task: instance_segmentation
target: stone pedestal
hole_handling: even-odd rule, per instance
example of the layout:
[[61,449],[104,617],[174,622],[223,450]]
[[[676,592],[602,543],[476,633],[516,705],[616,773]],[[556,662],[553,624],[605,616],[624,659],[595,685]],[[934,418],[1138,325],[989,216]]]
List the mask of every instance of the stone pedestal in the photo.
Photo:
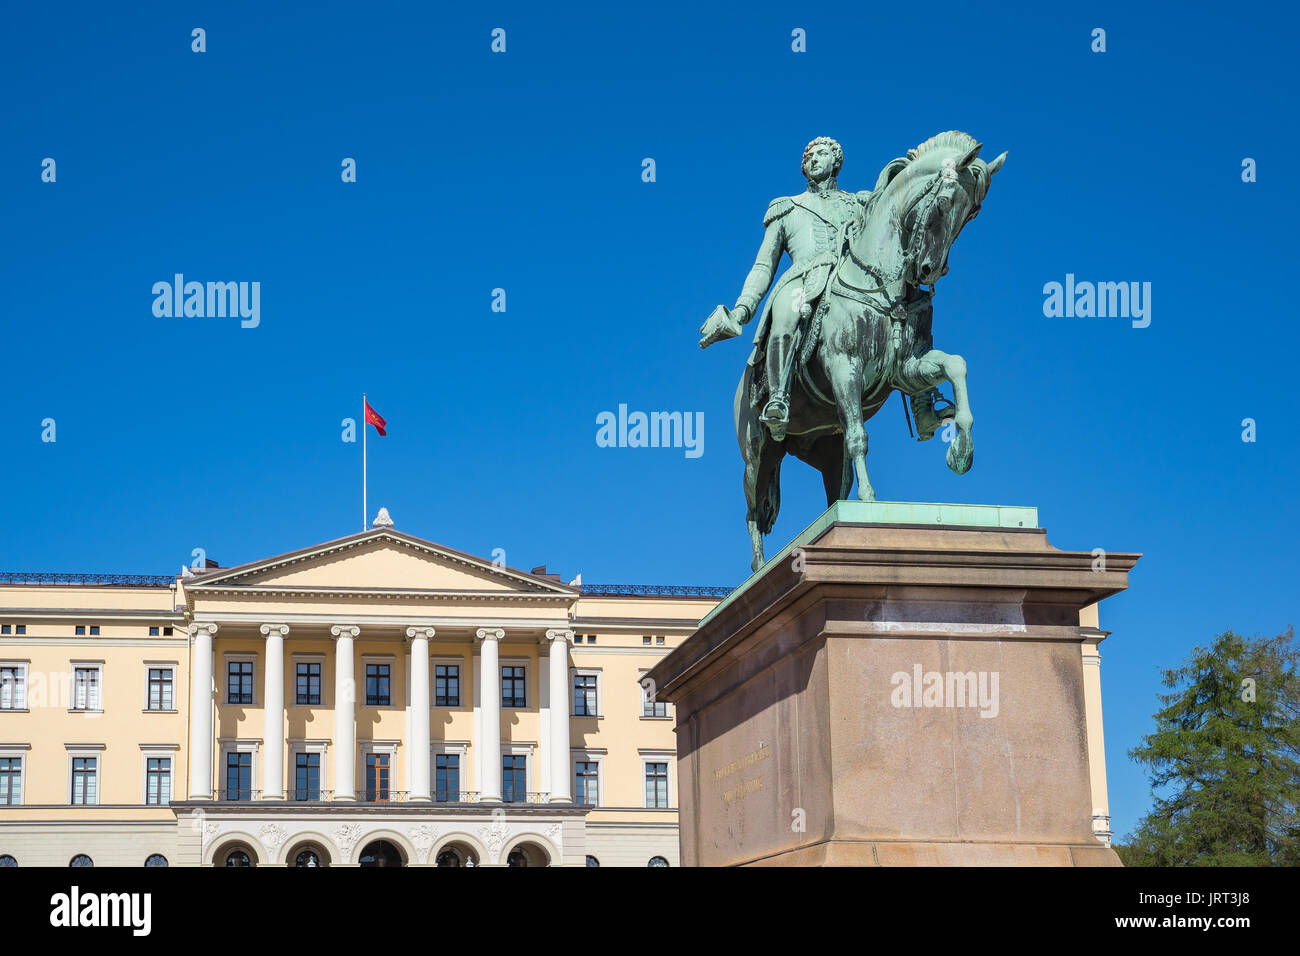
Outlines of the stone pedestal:
[[1116,854],[1093,833],[1096,777],[1089,761],[1100,763],[1100,694],[1085,679],[1083,658],[1102,637],[1091,605],[1124,589],[1139,554],[1060,551],[1048,543],[1033,508],[840,501],[717,607],[692,636],[649,672],[656,696],[675,704],[682,865],[1118,865]]

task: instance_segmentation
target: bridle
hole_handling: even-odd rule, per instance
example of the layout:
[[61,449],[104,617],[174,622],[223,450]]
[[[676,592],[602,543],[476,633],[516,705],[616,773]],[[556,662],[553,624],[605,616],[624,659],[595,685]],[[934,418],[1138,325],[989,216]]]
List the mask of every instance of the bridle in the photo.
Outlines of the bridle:
[[[907,206],[900,215],[899,223],[905,222],[910,214],[924,203],[916,213],[914,227],[897,273],[891,276],[885,274],[882,270],[860,258],[849,241],[847,249],[848,257],[862,270],[881,284],[877,289],[862,289],[852,285],[837,275],[838,282],[843,286],[861,294],[879,294],[904,277],[919,255],[924,229],[917,226],[928,221],[933,208],[938,202],[940,191],[945,183],[957,181],[955,161],[950,158],[944,161],[943,167]],[[978,201],[967,216],[958,232],[977,216],[981,205]],[[934,296],[935,286],[932,282],[928,297]],[[921,283],[911,283],[919,288]]]

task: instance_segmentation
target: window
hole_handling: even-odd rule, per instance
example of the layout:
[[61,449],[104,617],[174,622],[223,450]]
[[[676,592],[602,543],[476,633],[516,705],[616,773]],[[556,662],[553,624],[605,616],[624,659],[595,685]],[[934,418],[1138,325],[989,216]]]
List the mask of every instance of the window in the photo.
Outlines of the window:
[[386,753],[368,753],[366,757],[366,801],[371,802],[389,802],[390,768],[390,755]]
[[70,867],[87,868],[91,868],[94,866],[93,861],[88,855],[82,854],[78,854],[72,858],[69,864]]
[[600,863],[597,857],[588,854],[585,858],[585,865],[588,867],[599,867]]
[[460,754],[436,754],[435,759],[435,802],[458,802],[460,798]]
[[321,704],[321,680],[322,664],[318,662],[296,662],[296,689],[295,704],[302,706],[317,706]]
[[225,856],[224,866],[231,868],[252,868],[252,862],[249,853],[242,849],[234,849]]
[[594,717],[598,716],[598,675],[591,673],[581,673],[575,673],[573,680],[573,716],[581,716]]
[[387,664],[366,664],[366,698],[365,702],[367,706],[391,706],[390,688],[391,680],[391,667]]
[[160,854],[152,854],[146,859],[144,867],[168,867],[169,865],[167,858]]
[[229,660],[227,664],[227,704],[245,704],[250,705],[254,703],[254,661],[245,659],[243,660]]
[[647,866],[650,867],[668,867],[669,865],[668,861],[663,856],[654,856],[648,861]]
[[26,625],[16,625],[15,629],[16,635],[26,635]]
[[148,711],[174,711],[173,684],[173,670],[169,667],[151,667],[148,671]]
[[74,667],[74,678],[72,710],[79,711],[101,711],[100,682],[101,675],[99,667],[87,667]]
[[575,644],[579,644],[583,643],[583,635],[575,635],[574,640]]
[[320,800],[320,753],[299,752],[295,756],[295,778],[294,799],[298,801]]
[[4,625],[0,625],[0,635],[9,635],[11,632],[11,625],[6,624]]
[[17,861],[13,856],[5,854],[6,855],[0,855],[0,868],[11,868],[19,866],[18,865]]
[[655,645],[665,645],[665,636],[655,636]]
[[595,761],[580,760],[575,762],[575,777],[574,798],[576,802],[594,806],[598,805],[599,793],[599,763]]
[[515,666],[511,665],[501,667],[501,675],[502,707],[526,708],[526,672],[524,666]]
[[646,761],[644,765],[645,781],[645,808],[669,808],[668,789],[668,762]]
[[0,805],[18,805],[22,803],[22,756],[2,756],[0,760]]
[[149,636],[159,636],[160,630],[158,626],[152,626],[148,628]]
[[74,627],[74,634],[77,636],[85,636],[85,625],[79,625]]
[[95,805],[98,801],[97,772],[97,757],[77,757],[72,757],[71,805]]
[[6,662],[0,664],[0,710],[25,710],[27,706],[26,693],[26,682],[27,666],[26,662]]
[[171,799],[171,757],[146,757],[146,776],[145,799],[146,805],[167,805]]
[[437,664],[435,668],[435,694],[434,705],[441,707],[460,707],[460,666],[453,664]]
[[295,868],[315,868],[321,866],[321,858],[319,854],[313,850],[308,849],[302,851],[296,855],[294,864]]
[[169,626],[162,628],[163,636],[173,636],[173,628]]
[[[642,682],[642,714],[642,718],[667,717],[667,703],[663,701],[652,700],[646,684]],[[643,679],[647,671],[642,671],[639,676]]]
[[246,801],[251,799],[252,793],[251,785],[252,779],[252,752],[229,751],[226,755],[226,772],[225,799],[232,801]]
[[100,633],[100,626],[89,626],[89,632],[91,636],[98,636]]
[[643,636],[642,641],[643,645],[647,645],[651,644],[651,636]]
[[527,798],[526,784],[526,755],[519,755],[508,754],[503,756],[502,775],[502,800],[507,803],[516,802],[526,802]]
[[587,635],[587,644],[596,644],[596,635]]

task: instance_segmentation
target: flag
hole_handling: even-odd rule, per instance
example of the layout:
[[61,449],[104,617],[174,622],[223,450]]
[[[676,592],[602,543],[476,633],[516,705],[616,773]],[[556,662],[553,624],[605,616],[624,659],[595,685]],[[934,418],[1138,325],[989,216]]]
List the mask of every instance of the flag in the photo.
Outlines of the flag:
[[386,421],[369,405],[368,401],[364,401],[365,417],[365,422],[374,426],[381,437],[386,436]]

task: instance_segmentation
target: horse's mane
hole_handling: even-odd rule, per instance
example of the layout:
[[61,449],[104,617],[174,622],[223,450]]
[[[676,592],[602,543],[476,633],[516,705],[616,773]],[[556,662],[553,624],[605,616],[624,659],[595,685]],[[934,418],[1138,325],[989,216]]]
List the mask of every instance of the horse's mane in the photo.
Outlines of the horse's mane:
[[[936,150],[959,152],[965,154],[979,145],[977,140],[964,131],[950,130],[933,135],[913,149],[908,150],[906,156],[893,159],[882,169],[871,195],[863,207],[868,218],[880,196],[895,176],[918,158]],[[971,165],[977,179],[980,199],[987,192],[988,176],[980,160]]]
[[911,160],[936,149],[949,149],[965,153],[977,146],[979,142],[965,132],[954,130],[939,133],[931,137],[914,149],[908,151],[907,159]]

